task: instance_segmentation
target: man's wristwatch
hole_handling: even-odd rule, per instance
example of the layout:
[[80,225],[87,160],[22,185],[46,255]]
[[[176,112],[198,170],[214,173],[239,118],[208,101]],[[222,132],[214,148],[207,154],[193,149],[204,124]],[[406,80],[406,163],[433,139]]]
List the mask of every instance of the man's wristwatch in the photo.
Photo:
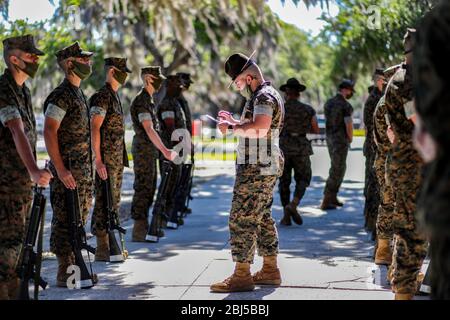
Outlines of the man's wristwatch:
[[233,130],[234,125],[233,127],[233,125],[229,125],[227,129],[229,130]]

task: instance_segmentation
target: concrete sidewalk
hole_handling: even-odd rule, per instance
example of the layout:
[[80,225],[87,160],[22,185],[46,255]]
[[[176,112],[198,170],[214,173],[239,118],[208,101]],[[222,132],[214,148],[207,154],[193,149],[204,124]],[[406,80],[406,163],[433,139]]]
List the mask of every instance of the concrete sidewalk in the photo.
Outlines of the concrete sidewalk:
[[[46,259],[43,265],[43,277],[49,281],[50,288],[41,292],[40,299],[192,299],[197,300],[220,299],[282,299],[392,299],[393,295],[389,290],[373,285],[371,269],[373,265],[371,258],[373,244],[364,230],[363,203],[364,160],[361,149],[363,139],[357,139],[348,158],[348,170],[340,196],[345,202],[343,209],[325,212],[318,209],[329,166],[329,158],[325,147],[314,147],[315,154],[312,159],[314,178],[300,206],[304,220],[303,226],[280,227],[278,223],[282,213],[277,190],[274,198],[273,215],[277,222],[280,240],[279,263],[284,283],[279,288],[261,287],[250,293],[214,294],[209,292],[210,284],[224,279],[232,273],[233,267],[228,242],[229,234],[227,225],[234,179],[233,162],[197,171],[196,183],[193,193],[195,199],[190,203],[193,213],[185,219],[185,225],[176,230],[165,230],[167,236],[155,244],[130,242],[132,221],[127,219],[122,225],[127,229],[126,245],[131,257],[125,262],[119,264],[95,262],[93,267],[100,280],[97,286],[88,290],[69,290],[55,287],[56,259]],[[122,215],[128,212],[132,194],[133,172],[127,169],[123,190]],[[48,246],[51,210],[47,210],[46,247]],[[262,259],[257,256],[251,270],[255,271],[261,267]],[[91,243],[95,246],[95,239],[90,239]]]

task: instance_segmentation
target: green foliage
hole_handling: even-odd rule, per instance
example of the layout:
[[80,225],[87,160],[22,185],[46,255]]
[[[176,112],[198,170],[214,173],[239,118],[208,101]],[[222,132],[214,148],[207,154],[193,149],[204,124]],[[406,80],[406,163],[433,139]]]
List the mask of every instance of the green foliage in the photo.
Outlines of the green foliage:
[[280,42],[276,57],[280,79],[284,82],[289,78],[295,77],[306,85],[307,89],[302,95],[304,100],[310,103],[316,108],[321,109],[326,100],[335,93],[335,87],[330,78],[330,73],[332,69],[334,59],[332,47],[318,39],[312,39],[305,33],[301,31],[294,26],[283,22],[279,22],[282,29],[282,38]]
[[[331,74],[336,80],[340,77],[344,76],[356,78],[360,75],[373,72],[376,67],[386,67],[397,64],[403,60],[403,37],[408,27],[414,27],[422,16],[430,9],[431,5],[428,1],[394,0],[338,0],[340,11],[336,18],[322,17],[328,23],[323,33],[324,38],[335,48],[335,57],[334,66]],[[380,24],[378,29],[375,23],[375,10],[370,10],[372,6],[380,11]]]
[[[1,41],[4,37],[28,33],[35,35],[39,46],[46,54],[41,60],[41,67],[35,80],[31,81],[31,87],[38,100],[35,106],[39,107],[47,95],[62,79],[62,73],[56,63],[55,52],[77,40],[87,49],[94,52],[94,73],[83,85],[88,96],[104,82],[103,57],[111,54],[127,56],[133,71],[138,71],[141,66],[150,64],[161,65],[166,74],[181,71],[191,72],[195,82],[187,97],[193,107],[195,115],[214,112],[222,107],[238,112],[243,99],[234,90],[228,88],[229,80],[223,70],[223,62],[227,56],[237,51],[249,54],[256,50],[255,57],[266,75],[277,88],[290,77],[298,77],[308,87],[301,98],[320,110],[327,99],[335,94],[337,83],[344,77],[349,77],[357,80],[356,94],[352,102],[356,110],[362,106],[374,67],[395,65],[403,59],[402,39],[407,27],[413,27],[434,1],[418,0],[335,0],[339,7],[339,14],[334,18],[323,16],[327,28],[316,38],[277,18],[263,0],[141,0],[137,1],[121,0],[60,0],[59,5],[51,21],[35,23],[21,20],[10,22],[0,21]],[[134,72],[122,93],[125,101],[130,101],[141,86],[138,72]],[[368,23],[371,16],[366,10],[372,5],[377,5],[381,14],[381,29],[371,30]],[[78,6],[81,14],[82,29],[73,28],[70,6]],[[325,8],[331,2],[324,0],[290,0],[297,4],[303,1],[308,6],[319,5]],[[8,1],[0,0],[0,12],[6,21],[8,16]],[[0,60],[0,68],[5,67]]]

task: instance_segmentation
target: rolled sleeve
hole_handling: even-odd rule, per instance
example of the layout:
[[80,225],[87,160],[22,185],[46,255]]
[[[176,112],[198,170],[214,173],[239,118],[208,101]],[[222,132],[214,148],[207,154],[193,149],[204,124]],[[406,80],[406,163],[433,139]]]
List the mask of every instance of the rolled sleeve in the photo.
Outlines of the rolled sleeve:
[[152,121],[152,118],[150,113],[139,113],[138,116],[139,122],[142,123],[142,122],[147,120]]
[[266,115],[272,117],[273,113],[273,108],[271,105],[267,104],[259,104],[261,105],[256,105],[254,108],[254,116],[259,115]]
[[344,108],[344,117],[351,117],[353,113],[353,108],[350,104],[346,104]]
[[90,109],[90,116],[93,117],[94,115],[98,115],[104,117],[106,116],[106,110],[100,107],[96,106],[92,106]]
[[352,122],[352,117],[344,117],[344,120],[345,124],[348,124]]
[[161,113],[161,116],[162,120],[170,119],[174,119],[175,117],[175,112],[171,111],[165,111]]
[[6,123],[11,120],[17,119],[21,119],[21,116],[19,111],[16,106],[7,106],[1,109],[0,110],[0,120],[5,127],[6,125]]
[[61,122],[63,119],[66,113],[67,112],[56,105],[54,104],[49,103],[51,104],[48,104],[45,114],[45,116],[56,120],[56,121]]

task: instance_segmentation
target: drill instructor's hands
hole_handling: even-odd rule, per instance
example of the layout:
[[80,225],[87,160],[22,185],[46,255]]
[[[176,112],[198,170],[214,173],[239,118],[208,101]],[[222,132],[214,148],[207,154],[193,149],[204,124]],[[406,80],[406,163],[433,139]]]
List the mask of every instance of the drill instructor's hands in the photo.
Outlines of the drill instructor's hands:
[[218,114],[219,120],[223,121],[227,121],[232,125],[240,123],[232,117],[232,113],[229,112],[224,110],[220,110]]
[[231,124],[232,127],[234,125],[228,121],[223,120],[219,122],[217,126],[219,130],[222,134],[222,135],[226,135],[228,128]]

